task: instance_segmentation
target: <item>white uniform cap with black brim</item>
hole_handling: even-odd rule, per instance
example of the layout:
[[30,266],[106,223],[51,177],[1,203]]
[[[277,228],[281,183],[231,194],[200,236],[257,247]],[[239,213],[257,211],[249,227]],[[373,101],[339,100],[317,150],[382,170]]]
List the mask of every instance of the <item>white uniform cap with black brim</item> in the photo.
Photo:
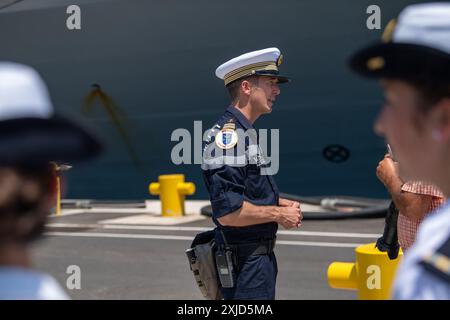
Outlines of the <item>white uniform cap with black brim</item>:
[[279,83],[285,83],[291,80],[287,77],[279,74],[279,69],[277,68],[281,65],[283,56],[278,48],[273,47],[246,53],[227,61],[219,66],[216,70],[216,76],[224,81],[225,86],[227,86],[233,82],[246,77],[253,76],[269,76],[277,79]]
[[371,78],[395,78],[417,80],[430,80],[450,83],[450,2],[444,3],[432,3],[411,5],[405,8],[399,16],[398,21],[388,24],[383,35],[383,42],[374,44],[357,51],[351,58],[349,63],[352,70],[361,75]]
[[102,146],[95,136],[78,123],[55,113],[45,83],[37,72],[29,66],[11,62],[0,62],[0,165],[42,165],[51,161],[60,162],[74,162],[88,159],[100,154]]

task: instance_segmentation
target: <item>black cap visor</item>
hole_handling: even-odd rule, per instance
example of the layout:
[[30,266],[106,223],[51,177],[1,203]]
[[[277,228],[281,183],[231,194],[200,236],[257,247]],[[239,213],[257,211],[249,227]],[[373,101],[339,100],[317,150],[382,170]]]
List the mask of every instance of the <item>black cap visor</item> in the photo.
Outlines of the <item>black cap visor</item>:
[[450,55],[440,50],[421,45],[389,42],[391,43],[380,43],[366,47],[354,54],[350,59],[349,64],[352,70],[361,75],[370,78],[392,78],[426,80],[441,81],[450,82]]
[[102,149],[101,145],[97,139],[83,127],[63,117],[56,115],[48,119],[36,118],[23,118],[0,121],[0,165],[37,165],[47,163],[51,161],[60,162],[69,162],[86,160],[99,154]]
[[268,71],[256,71],[255,75],[262,76],[266,76],[276,78],[278,79],[278,83],[286,83],[291,81],[291,79],[285,76],[278,74],[279,73],[275,71],[271,71],[267,70]]

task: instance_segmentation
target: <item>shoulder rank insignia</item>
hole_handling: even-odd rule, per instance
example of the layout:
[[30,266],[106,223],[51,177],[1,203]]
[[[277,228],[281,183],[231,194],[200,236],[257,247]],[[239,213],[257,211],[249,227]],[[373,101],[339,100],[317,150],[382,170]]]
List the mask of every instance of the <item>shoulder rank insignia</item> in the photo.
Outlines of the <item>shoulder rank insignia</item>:
[[221,130],[219,131],[215,137],[215,142],[218,147],[222,149],[228,149],[232,148],[237,144],[238,140],[238,136],[235,130],[236,126],[232,119],[229,122],[225,123],[225,124]]
[[428,254],[422,259],[421,263],[427,271],[437,276],[450,283],[450,237],[436,252]]
[[225,123],[223,127],[223,129],[228,129],[235,130],[236,126],[234,122],[228,121],[230,122]]

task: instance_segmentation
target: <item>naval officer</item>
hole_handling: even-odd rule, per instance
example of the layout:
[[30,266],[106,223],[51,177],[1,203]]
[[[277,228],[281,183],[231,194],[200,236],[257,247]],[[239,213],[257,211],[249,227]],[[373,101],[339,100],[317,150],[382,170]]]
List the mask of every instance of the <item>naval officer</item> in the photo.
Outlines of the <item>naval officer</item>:
[[[223,80],[230,95],[231,103],[212,128],[204,145],[203,161],[202,166],[204,180],[210,196],[213,214],[213,220],[217,227],[215,239],[218,246],[218,253],[229,259],[221,259],[216,256],[216,262],[224,261],[224,265],[218,265],[222,296],[226,299],[275,299],[275,288],[277,273],[277,262],[273,252],[278,224],[287,229],[299,227],[302,217],[299,203],[280,198],[276,182],[267,168],[268,162],[259,146],[259,137],[254,127],[254,123],[261,115],[271,113],[277,97],[280,93],[279,84],[290,80],[279,74],[278,68],[282,60],[282,56],[278,48],[269,48],[247,53],[232,59],[219,66],[216,71],[216,76]],[[224,275],[232,279],[220,277],[223,270]]]
[[[396,152],[396,157],[401,164],[399,168],[402,175],[412,180],[426,181],[439,187],[447,198],[450,193],[450,11],[450,2],[419,4],[406,7],[401,13],[397,23],[390,23],[383,35],[384,42],[372,45],[357,52],[351,59],[351,67],[357,72],[367,77],[380,79],[385,95],[385,103],[375,125],[376,131],[385,136]],[[398,270],[394,286],[393,297],[397,299],[450,299],[450,205],[445,206],[429,215],[420,226],[416,241],[406,254]]]

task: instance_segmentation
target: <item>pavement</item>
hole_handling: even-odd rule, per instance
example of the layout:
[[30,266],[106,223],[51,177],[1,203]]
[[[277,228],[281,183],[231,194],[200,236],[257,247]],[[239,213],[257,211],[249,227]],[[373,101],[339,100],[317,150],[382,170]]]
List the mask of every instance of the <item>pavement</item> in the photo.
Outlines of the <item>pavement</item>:
[[[63,210],[62,216],[50,216],[44,238],[33,247],[33,259],[37,268],[54,276],[73,299],[203,299],[190,270],[185,253],[196,233],[213,228],[210,218],[200,215],[197,209],[202,203],[187,204],[188,214],[182,218],[165,218],[160,216],[154,203],[144,209],[125,209],[103,208],[77,210]],[[303,220],[303,226],[298,229],[288,231],[280,228],[277,240],[276,252],[279,269],[277,284],[277,299],[356,299],[356,291],[332,289],[328,286],[326,272],[329,264],[335,261],[355,262],[354,249],[359,245],[376,241],[383,229],[384,218],[376,219],[336,220],[319,221]],[[81,289],[70,289],[65,285],[70,279],[71,274],[67,269],[74,264],[80,268]]]

